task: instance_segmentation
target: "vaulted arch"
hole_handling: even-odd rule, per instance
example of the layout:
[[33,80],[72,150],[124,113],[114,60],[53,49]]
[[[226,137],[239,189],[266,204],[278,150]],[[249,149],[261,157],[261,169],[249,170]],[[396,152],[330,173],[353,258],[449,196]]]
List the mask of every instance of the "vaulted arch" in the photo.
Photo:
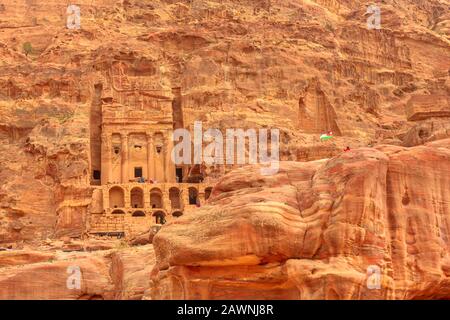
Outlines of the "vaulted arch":
[[135,211],[132,213],[132,217],[144,217],[146,216],[144,212],[140,210],[136,210],[138,211]]
[[121,208],[125,207],[125,196],[124,198],[125,193],[123,189],[122,188],[118,186],[113,186],[109,191],[109,207],[112,208]]
[[183,214],[183,212],[179,211],[174,211],[172,214],[173,217],[181,217]]
[[150,204],[152,208],[163,208],[163,199],[161,190],[158,188],[152,188],[150,192]]
[[144,191],[139,187],[134,187],[131,191],[130,193],[131,205],[134,208],[143,208],[144,206]]
[[166,216],[164,212],[160,210],[154,212],[152,216],[155,218],[155,223],[158,224],[165,224],[166,221],[165,216]]
[[181,202],[180,195],[180,191],[178,188],[174,187],[173,187],[169,189],[169,196],[171,204],[171,208],[174,209],[181,209]]

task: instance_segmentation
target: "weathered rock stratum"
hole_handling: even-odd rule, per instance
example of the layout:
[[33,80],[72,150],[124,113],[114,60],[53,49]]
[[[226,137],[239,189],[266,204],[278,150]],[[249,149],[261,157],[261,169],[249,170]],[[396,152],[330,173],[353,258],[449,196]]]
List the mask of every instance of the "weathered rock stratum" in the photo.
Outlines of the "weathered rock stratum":
[[[237,170],[225,177],[214,189],[208,204],[194,213],[164,227],[154,238],[156,258],[151,295],[154,299],[375,299],[450,299],[450,139],[410,148],[385,145],[354,150],[328,160],[322,160],[305,163],[283,162],[279,174],[269,177],[261,176],[257,167],[247,167]],[[379,266],[381,273],[381,289],[368,289],[368,266]]]
[[[97,300],[109,299],[130,300],[143,299],[145,291],[149,288],[151,271],[154,263],[154,256],[153,247],[150,245],[137,248],[116,247],[108,250],[99,250],[83,252],[54,250],[36,250],[26,249],[14,251],[0,251],[0,300],[9,299],[32,300],[53,299],[80,299]],[[79,277],[75,281],[74,276]]]
[[[102,97],[106,96],[105,79],[114,65],[121,64],[126,74],[174,96],[183,126],[189,128],[195,120],[202,121],[204,128],[279,128],[281,132],[281,160],[304,161],[326,158],[339,154],[346,145],[352,148],[383,143],[411,146],[449,136],[448,123],[449,70],[450,64],[449,3],[443,0],[385,1],[378,3],[381,11],[381,29],[367,29],[367,2],[360,0],[271,1],[249,0],[241,1],[105,0],[76,2],[81,11],[81,29],[67,29],[67,1],[2,0],[0,9],[0,242],[9,245],[64,236],[83,237],[93,190],[89,184],[96,155],[90,151],[100,144],[99,118]],[[321,144],[317,137],[325,130],[333,130],[337,136],[331,143]],[[429,123],[426,130],[420,130],[423,122]]]
[[[121,299],[268,298],[281,299],[450,298],[448,278],[450,271],[449,242],[450,34],[450,5],[448,0],[377,0],[381,15],[381,29],[368,29],[367,0],[77,0],[81,13],[80,29],[67,28],[67,0],[0,0],[0,299]],[[188,212],[177,220],[162,227],[156,238],[151,229],[123,243],[118,239],[94,240],[89,232],[91,213],[103,215],[102,195],[93,183],[95,170],[101,167],[102,144],[102,114],[105,104],[117,104],[129,111],[140,108],[158,116],[163,113],[158,103],[148,102],[155,92],[163,92],[171,117],[165,126],[192,129],[194,121],[202,121],[203,128],[280,129],[281,171],[275,176],[261,177],[257,165],[237,169],[219,180],[207,205]],[[80,290],[67,290],[67,268],[78,265],[86,278]],[[382,273],[381,289],[367,289],[367,267],[376,265]],[[334,139],[321,143],[319,136],[332,129]],[[347,145],[352,151],[343,153]]]

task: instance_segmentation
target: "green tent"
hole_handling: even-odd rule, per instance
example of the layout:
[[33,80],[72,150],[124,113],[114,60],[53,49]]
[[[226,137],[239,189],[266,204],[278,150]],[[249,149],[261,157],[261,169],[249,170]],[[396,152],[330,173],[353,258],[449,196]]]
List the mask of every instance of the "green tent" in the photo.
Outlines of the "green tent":
[[322,141],[326,141],[331,139],[332,137],[333,139],[333,136],[325,134],[323,134],[320,136],[320,140]]

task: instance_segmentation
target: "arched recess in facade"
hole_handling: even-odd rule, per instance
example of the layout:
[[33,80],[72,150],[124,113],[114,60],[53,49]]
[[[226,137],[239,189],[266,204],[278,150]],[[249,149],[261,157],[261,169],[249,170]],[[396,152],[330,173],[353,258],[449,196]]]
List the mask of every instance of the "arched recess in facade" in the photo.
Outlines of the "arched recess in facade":
[[189,187],[188,191],[189,193],[189,203],[190,205],[194,205],[198,203],[198,191],[197,189],[193,187]]
[[131,205],[134,208],[144,208],[144,192],[141,188],[137,187],[134,187],[131,191],[130,193]]
[[160,189],[158,188],[152,188],[150,192],[150,206],[153,208],[163,208],[163,200],[162,195],[163,195]]
[[125,196],[124,198],[125,193],[123,189],[122,188],[118,186],[113,186],[109,191],[109,202],[110,208],[121,208],[125,207]]
[[179,189],[175,187],[171,187],[169,190],[169,197],[171,204],[172,211],[174,209],[181,209],[181,202],[180,195],[180,191]]
[[155,223],[158,224],[164,224],[166,222],[165,217],[165,213],[163,211],[159,210],[153,213],[153,217],[155,218]]
[[173,217],[179,217],[183,215],[184,214],[180,211],[174,211],[172,214]]
[[208,200],[210,196],[212,191],[212,187],[207,187],[205,190],[205,200]]
[[140,210],[136,210],[138,211],[135,211],[132,213],[132,217],[144,217],[146,216],[144,212]]
[[114,210],[114,212],[113,210],[111,214],[124,214],[126,213],[122,210]]

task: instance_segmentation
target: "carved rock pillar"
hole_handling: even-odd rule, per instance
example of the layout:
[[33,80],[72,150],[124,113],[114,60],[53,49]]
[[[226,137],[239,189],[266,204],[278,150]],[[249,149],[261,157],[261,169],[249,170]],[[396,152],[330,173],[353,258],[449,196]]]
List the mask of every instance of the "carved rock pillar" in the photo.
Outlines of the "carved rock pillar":
[[183,211],[185,208],[185,207],[189,206],[189,185],[185,185],[184,184],[183,189],[181,196]]
[[127,208],[131,208],[131,198],[130,189],[127,185],[125,188],[124,186],[124,190],[125,194],[124,197],[125,207]]
[[105,187],[102,188],[103,203],[103,207],[105,208],[109,208],[111,207],[110,205],[109,192],[109,188]]
[[144,185],[144,208],[147,209],[146,211],[147,213],[149,212],[148,209],[152,208],[151,207],[150,202],[151,202],[150,193],[151,187],[148,187],[152,185],[145,184],[147,185]]
[[111,157],[112,147],[111,137],[108,133],[103,133],[101,139],[101,183],[102,185],[106,185],[108,183],[111,176],[111,161],[112,161]]
[[128,161],[129,157],[128,150],[128,135],[126,134],[122,134],[121,137],[121,147],[122,151],[121,160],[121,175],[122,183],[126,183],[129,182],[128,172],[129,174]]
[[171,133],[168,133],[168,134],[164,136],[164,181],[167,182],[176,182],[175,173],[175,164],[172,162],[171,155],[173,148],[173,143],[171,135]]
[[155,179],[154,156],[154,151],[153,138],[151,133],[147,133],[147,169],[148,175],[147,179]]

